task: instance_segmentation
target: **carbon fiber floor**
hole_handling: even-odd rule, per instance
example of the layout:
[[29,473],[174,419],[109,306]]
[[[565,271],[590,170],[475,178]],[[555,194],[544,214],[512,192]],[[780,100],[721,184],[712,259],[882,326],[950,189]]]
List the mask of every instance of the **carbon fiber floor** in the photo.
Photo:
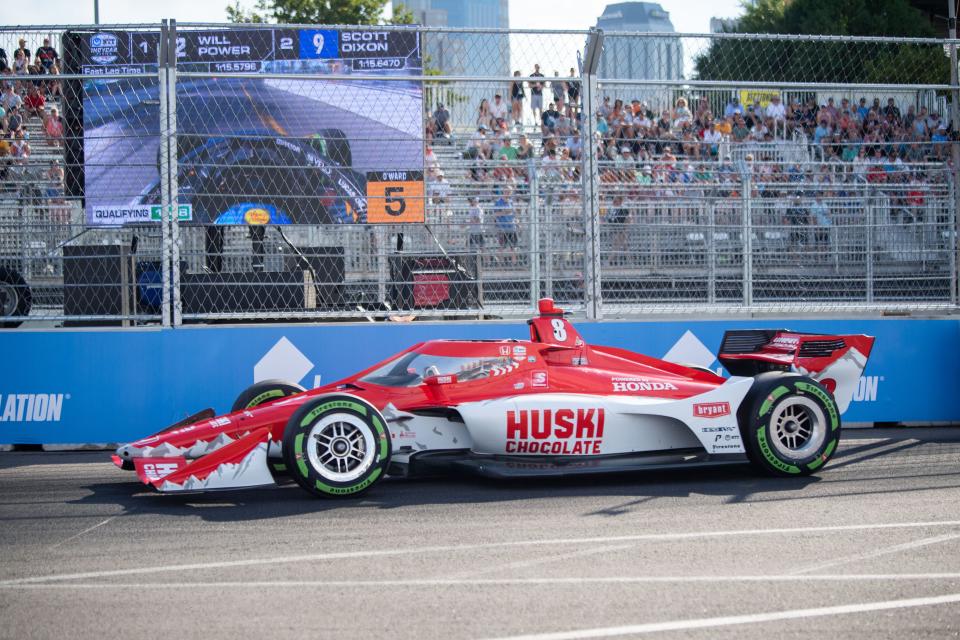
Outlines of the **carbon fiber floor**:
[[294,487],[192,496],[167,496],[151,493],[112,466],[104,453],[0,453],[0,637],[200,637],[461,638],[534,636],[548,638],[606,637],[807,638],[813,633],[848,638],[954,637],[960,625],[960,428],[848,431],[837,456],[821,476],[803,479],[767,479],[740,468],[512,483],[465,480],[386,481],[363,501],[317,502]]

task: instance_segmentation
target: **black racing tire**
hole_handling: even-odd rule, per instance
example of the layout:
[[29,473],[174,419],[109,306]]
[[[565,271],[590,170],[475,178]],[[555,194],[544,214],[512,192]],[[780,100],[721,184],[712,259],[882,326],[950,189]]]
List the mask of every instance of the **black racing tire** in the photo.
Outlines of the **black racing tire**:
[[390,461],[392,445],[385,421],[377,409],[360,398],[345,394],[330,394],[311,399],[302,405],[290,418],[285,429],[282,449],[285,463],[295,481],[306,491],[316,496],[326,498],[351,498],[364,494],[385,476]]
[[755,467],[770,475],[787,477],[808,475],[822,468],[835,452],[841,436],[840,413],[835,400],[829,391],[817,382],[805,376],[775,372],[769,372],[758,376],[738,415],[740,430],[748,457]]
[[279,380],[272,379],[255,383],[240,393],[232,405],[231,412],[248,409],[289,396],[305,392],[304,388],[298,384]]
[[[32,305],[32,293],[30,287],[18,271],[5,267],[0,267],[0,316],[24,317],[28,316]],[[8,320],[0,322],[0,328],[15,328],[21,325],[23,320]]]

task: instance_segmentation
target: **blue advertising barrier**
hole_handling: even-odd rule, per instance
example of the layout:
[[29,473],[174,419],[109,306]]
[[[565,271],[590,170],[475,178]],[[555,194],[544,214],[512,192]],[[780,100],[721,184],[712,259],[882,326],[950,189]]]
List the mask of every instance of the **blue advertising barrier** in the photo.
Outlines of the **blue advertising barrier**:
[[[257,379],[280,378],[297,381],[309,388],[335,380],[366,367],[414,343],[435,338],[527,338],[525,323],[478,322],[474,323],[342,324],[247,327],[187,327],[178,329],[10,331],[0,333],[0,444],[122,442],[145,436],[200,409],[211,406],[219,412],[227,411],[238,393]],[[788,328],[798,331],[832,333],[865,333],[878,338],[845,420],[855,422],[960,422],[960,319],[878,319],[874,320],[723,320],[577,323],[587,342],[623,347],[649,355],[717,367],[716,354],[724,330],[750,328]]]

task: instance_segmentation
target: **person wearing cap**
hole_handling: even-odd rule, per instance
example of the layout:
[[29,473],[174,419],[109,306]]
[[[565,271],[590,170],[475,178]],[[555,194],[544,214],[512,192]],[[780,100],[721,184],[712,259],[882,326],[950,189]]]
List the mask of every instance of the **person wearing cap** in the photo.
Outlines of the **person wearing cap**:
[[724,111],[724,118],[732,118],[734,114],[743,114],[743,109],[739,101],[739,98],[735,95],[733,95],[726,105]]
[[23,38],[18,39],[18,48],[14,50],[13,55],[16,59],[18,51],[22,56],[28,65],[31,58],[31,53],[26,44],[26,40]]
[[510,135],[504,135],[502,139],[502,144],[496,153],[497,157],[502,157],[509,161],[513,161],[517,160],[517,148],[512,146]]
[[44,38],[42,46],[38,48],[35,55],[36,63],[45,73],[50,73],[53,66],[59,62],[59,56],[56,50],[51,46],[51,42],[49,38]]
[[482,124],[478,126],[476,133],[471,138],[468,149],[474,149],[476,158],[477,157],[488,159],[490,158],[490,146],[486,135],[488,128]]

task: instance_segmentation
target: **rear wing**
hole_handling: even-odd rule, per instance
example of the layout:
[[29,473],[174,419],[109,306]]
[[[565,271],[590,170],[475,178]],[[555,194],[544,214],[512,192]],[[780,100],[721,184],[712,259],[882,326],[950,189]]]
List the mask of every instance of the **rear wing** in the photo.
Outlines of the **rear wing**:
[[779,330],[738,330],[725,332],[718,359],[731,374],[741,376],[753,376],[766,371],[794,371],[810,377],[819,382],[833,394],[841,413],[846,411],[868,360],[874,341],[874,337],[863,335],[832,335],[799,333],[783,329]]

